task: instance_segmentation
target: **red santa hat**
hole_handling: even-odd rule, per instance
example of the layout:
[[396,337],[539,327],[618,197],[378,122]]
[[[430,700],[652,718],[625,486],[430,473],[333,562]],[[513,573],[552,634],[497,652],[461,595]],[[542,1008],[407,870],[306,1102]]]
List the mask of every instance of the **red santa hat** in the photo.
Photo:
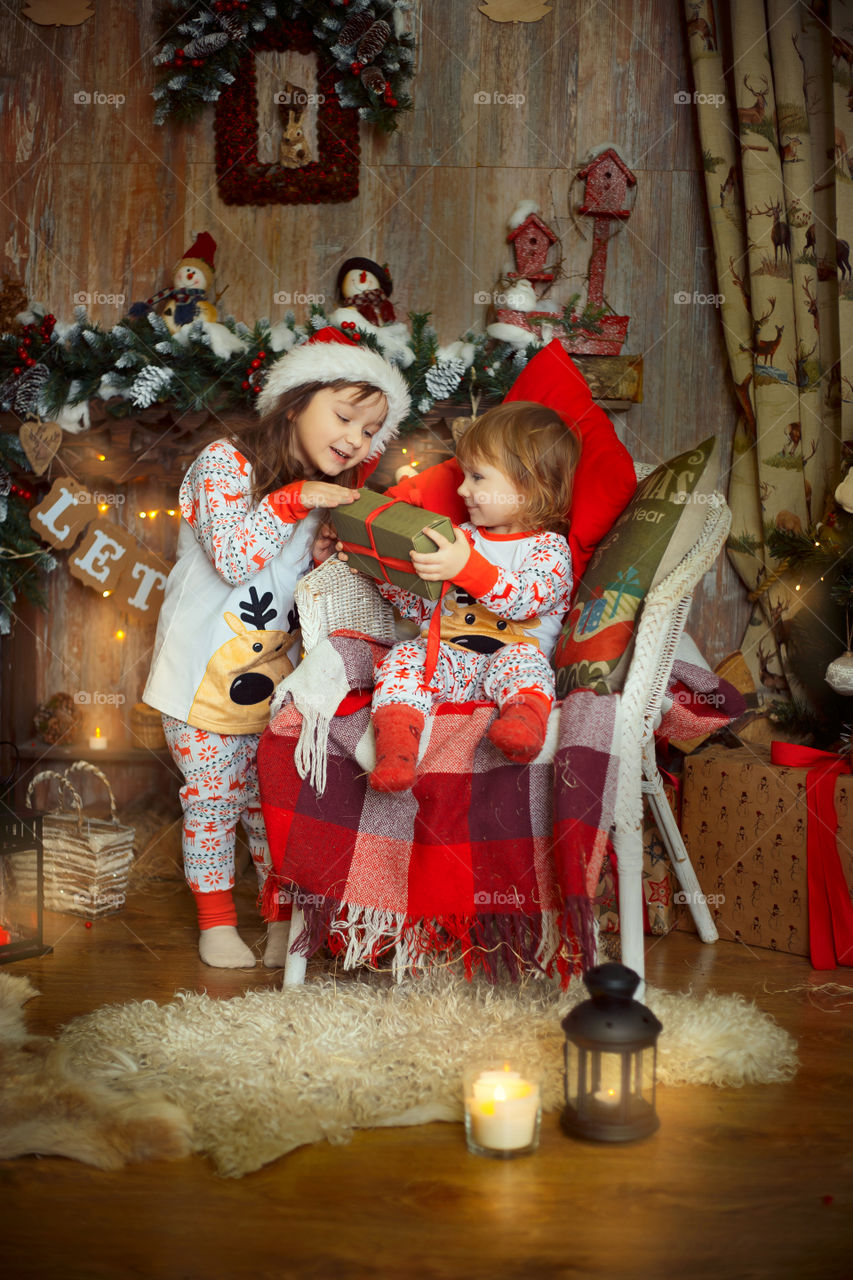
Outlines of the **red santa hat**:
[[330,383],[341,380],[351,383],[366,383],[376,387],[386,397],[387,411],[383,425],[373,440],[367,459],[377,458],[398,434],[400,424],[409,413],[410,403],[408,387],[400,372],[376,351],[362,346],[330,325],[316,332],[312,338],[288,352],[272,365],[262,390],[257,399],[258,412],[262,416],[274,409],[279,397],[286,392],[310,383]]
[[208,288],[212,287],[214,276],[214,257],[217,244],[208,232],[202,232],[176,265],[175,271],[182,267],[189,265],[195,266],[202,272]]

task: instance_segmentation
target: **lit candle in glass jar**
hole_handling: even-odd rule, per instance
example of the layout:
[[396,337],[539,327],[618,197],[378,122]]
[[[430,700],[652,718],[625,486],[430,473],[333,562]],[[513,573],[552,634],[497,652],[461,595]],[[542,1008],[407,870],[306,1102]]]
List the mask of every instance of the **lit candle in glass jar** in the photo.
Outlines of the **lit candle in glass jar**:
[[466,1078],[465,1104],[466,1118],[466,1132],[470,1149],[479,1154],[502,1155],[520,1154],[534,1149],[537,1143],[540,1114],[540,1090],[538,1084],[526,1078],[518,1071],[511,1070],[508,1064],[501,1070],[485,1070]]

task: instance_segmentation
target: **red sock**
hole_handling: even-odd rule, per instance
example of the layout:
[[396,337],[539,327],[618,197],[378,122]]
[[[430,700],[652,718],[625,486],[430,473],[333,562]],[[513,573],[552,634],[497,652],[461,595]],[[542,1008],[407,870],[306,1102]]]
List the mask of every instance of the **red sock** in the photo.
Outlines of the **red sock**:
[[544,743],[552,700],[544,694],[531,690],[522,690],[503,706],[497,720],[493,722],[487,734],[488,738],[506,756],[515,763],[528,763],[540,753]]
[[214,927],[230,925],[236,927],[237,923],[237,915],[232,890],[216,890],[209,892],[202,892],[192,889],[196,905],[200,932]]
[[407,705],[394,704],[377,708],[373,715],[376,756],[376,765],[369,778],[370,786],[379,791],[394,792],[410,789],[414,783],[420,739],[424,724],[424,715]]

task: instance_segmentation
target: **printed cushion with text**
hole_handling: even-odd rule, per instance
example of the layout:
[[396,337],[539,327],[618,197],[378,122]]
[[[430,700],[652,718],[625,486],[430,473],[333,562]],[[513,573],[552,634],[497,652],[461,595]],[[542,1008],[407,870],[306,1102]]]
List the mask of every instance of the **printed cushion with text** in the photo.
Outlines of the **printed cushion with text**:
[[596,549],[584,573],[554,655],[558,697],[580,687],[604,694],[620,690],[631,658],[632,643],[643,599],[680,561],[697,540],[706,516],[705,500],[716,484],[715,436],[661,465],[639,483],[635,494],[611,530]]

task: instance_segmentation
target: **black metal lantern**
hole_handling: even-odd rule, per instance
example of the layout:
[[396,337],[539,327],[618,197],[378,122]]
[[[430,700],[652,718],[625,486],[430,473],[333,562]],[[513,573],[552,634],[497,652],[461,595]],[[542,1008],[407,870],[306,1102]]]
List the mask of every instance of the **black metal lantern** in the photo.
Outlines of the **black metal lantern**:
[[43,944],[43,865],[42,820],[40,816],[19,817],[8,811],[0,815],[0,963],[49,954],[52,948]]
[[609,963],[592,968],[583,978],[592,998],[573,1008],[561,1023],[566,1039],[564,1047],[564,1087],[566,1104],[561,1117],[562,1128],[570,1135],[600,1141],[622,1142],[648,1136],[660,1126],[655,1107],[655,1088],[657,1041],[662,1025],[649,1009],[632,998],[640,980],[634,971],[618,963]]

